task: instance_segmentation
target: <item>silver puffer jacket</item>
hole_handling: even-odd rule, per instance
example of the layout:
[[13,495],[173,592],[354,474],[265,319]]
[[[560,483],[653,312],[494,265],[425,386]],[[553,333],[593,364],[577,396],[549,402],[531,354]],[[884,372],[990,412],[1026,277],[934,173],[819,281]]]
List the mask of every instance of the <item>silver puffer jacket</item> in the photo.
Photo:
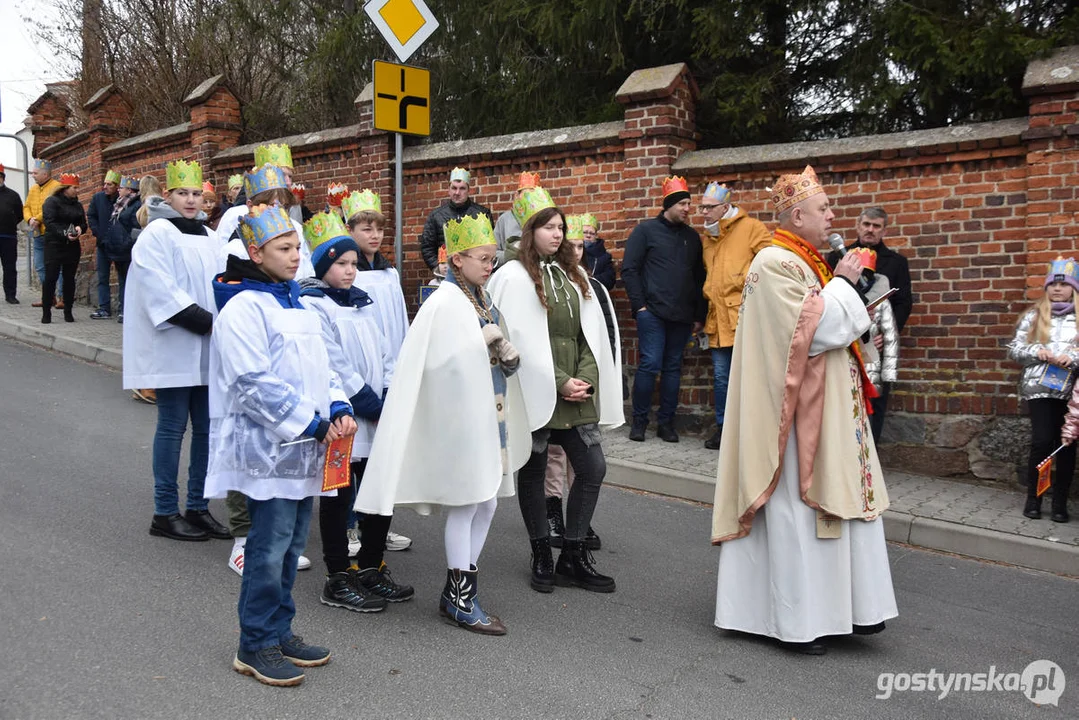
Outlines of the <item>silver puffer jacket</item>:
[[1062,391],[1053,390],[1040,384],[1039,379],[1048,364],[1038,359],[1037,354],[1040,349],[1045,348],[1055,355],[1065,354],[1071,358],[1073,366],[1079,362],[1079,349],[1076,345],[1076,317],[1074,313],[1051,317],[1050,342],[1046,345],[1030,342],[1029,338],[1037,318],[1037,310],[1033,308],[1025,313],[1018,324],[1014,338],[1008,346],[1008,356],[1024,367],[1019,386],[1019,396],[1024,399],[1050,398],[1067,400],[1071,397],[1074,378]]
[[[891,383],[897,381],[897,374],[899,350],[899,335],[892,307],[889,301],[885,300],[874,309],[870,331],[870,342],[866,344],[865,367],[867,374],[878,391],[882,391],[882,382]],[[889,290],[889,283],[887,277],[878,273],[871,288],[866,294],[868,301],[873,301]],[[876,351],[872,341],[877,335],[882,335],[884,339],[881,351]]]

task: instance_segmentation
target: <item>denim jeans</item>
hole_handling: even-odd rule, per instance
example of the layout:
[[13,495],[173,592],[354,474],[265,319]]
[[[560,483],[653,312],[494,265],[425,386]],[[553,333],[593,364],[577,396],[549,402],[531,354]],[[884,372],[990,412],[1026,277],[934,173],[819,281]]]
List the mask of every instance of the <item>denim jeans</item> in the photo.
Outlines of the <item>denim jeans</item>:
[[207,386],[157,388],[158,419],[153,446],[153,464],[155,515],[170,515],[179,512],[178,475],[183,437],[190,417],[192,429],[187,489],[186,510],[206,510],[209,503],[203,496],[208,460],[209,415]]
[[[32,243],[32,253],[34,269],[41,286],[45,285],[45,272],[44,249],[45,240],[43,235],[34,235]],[[63,284],[63,274],[61,273],[57,280],[56,288],[62,288]]]
[[313,508],[313,496],[300,500],[276,498],[263,501],[248,499],[248,509],[251,520],[251,527],[245,547],[244,569],[238,604],[241,650],[252,652],[278,645],[292,637],[291,622],[295,614],[295,604],[292,595],[297,569],[297,562],[305,547]]
[[[98,308],[107,311],[111,312],[111,268],[112,262],[103,248],[99,245],[96,251],[97,281],[97,290]],[[122,292],[120,296],[122,301]]]
[[729,379],[733,350],[733,346],[722,348],[712,348],[714,383],[714,396],[716,425],[721,427],[724,423],[725,413],[725,407],[728,391]]
[[634,379],[632,394],[633,416],[634,423],[647,423],[657,375],[661,375],[660,384],[660,404],[657,416],[659,424],[671,424],[677,409],[683,353],[692,331],[692,324],[662,320],[647,310],[637,312],[636,319],[640,360]]

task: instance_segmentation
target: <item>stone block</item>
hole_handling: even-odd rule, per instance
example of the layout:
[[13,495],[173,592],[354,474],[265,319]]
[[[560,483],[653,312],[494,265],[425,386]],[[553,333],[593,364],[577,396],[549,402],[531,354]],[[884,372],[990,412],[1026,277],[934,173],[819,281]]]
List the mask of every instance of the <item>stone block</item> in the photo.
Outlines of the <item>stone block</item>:
[[970,467],[967,452],[963,450],[894,444],[896,445],[882,445],[878,450],[882,466],[910,473],[942,477],[964,475],[970,472]]
[[926,416],[899,412],[888,414],[885,420],[881,438],[881,445],[898,443],[922,445],[926,442]]
[[947,417],[942,420],[933,437],[933,445],[946,448],[957,448],[964,447],[974,439],[984,427],[986,423],[986,418],[975,416],[959,416],[957,417]]
[[1014,464],[987,459],[971,461],[970,466],[970,472],[978,478],[1006,481],[1015,481],[1016,477],[1016,469]]
[[1024,464],[1029,451],[1031,438],[1029,419],[1022,417],[998,417],[990,422],[981,433],[977,442],[977,448],[987,458],[1013,464]]

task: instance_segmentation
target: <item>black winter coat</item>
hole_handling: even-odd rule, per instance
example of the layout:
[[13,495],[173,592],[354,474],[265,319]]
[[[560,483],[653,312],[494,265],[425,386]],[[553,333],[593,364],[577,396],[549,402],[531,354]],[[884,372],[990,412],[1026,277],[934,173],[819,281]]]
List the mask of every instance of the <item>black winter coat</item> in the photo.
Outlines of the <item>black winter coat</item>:
[[604,240],[598,237],[590,246],[586,241],[584,248],[584,262],[590,275],[601,282],[609,290],[613,290],[616,280],[616,273],[611,254],[606,250]]
[[447,199],[431,212],[426,221],[420,239],[420,246],[422,257],[429,268],[433,270],[438,266],[438,249],[445,243],[444,226],[451,219],[459,220],[466,215],[477,215],[481,213],[493,220],[489,209],[469,199],[467,203],[460,207],[456,207]]
[[66,234],[68,226],[78,226],[84,233],[87,228],[86,215],[82,205],[77,198],[69,198],[64,195],[64,187],[45,200],[43,207],[43,218],[46,228],[44,239],[44,259],[46,263],[57,262],[77,262],[81,254],[81,246],[78,238],[69,239]]
[[0,188],[0,237],[17,237],[17,226],[23,219],[23,202],[18,193],[5,185]]
[[113,209],[118,195],[109,196],[103,191],[99,191],[92,196],[87,214],[89,228],[99,245],[102,244],[110,228]]
[[131,262],[131,251],[138,233],[133,233],[133,230],[141,229],[136,216],[138,210],[141,206],[141,199],[136,195],[120,213],[115,221],[111,225],[103,241],[103,246],[109,259],[116,262]]
[[707,308],[703,295],[705,272],[702,256],[702,246],[698,232],[685,224],[672,224],[660,213],[656,218],[642,222],[632,231],[625,245],[621,276],[635,316],[642,307],[647,307],[653,315],[669,322],[690,323],[704,320]]

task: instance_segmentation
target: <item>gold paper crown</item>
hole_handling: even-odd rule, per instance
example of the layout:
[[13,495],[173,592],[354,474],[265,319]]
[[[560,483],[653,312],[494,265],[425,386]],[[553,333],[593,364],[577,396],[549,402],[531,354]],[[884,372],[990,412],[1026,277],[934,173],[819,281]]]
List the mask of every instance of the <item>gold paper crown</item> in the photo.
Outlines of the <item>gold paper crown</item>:
[[255,167],[261,167],[266,164],[271,164],[290,169],[293,169],[293,162],[290,147],[286,144],[268,144],[256,147],[254,154]]
[[662,185],[662,194],[664,198],[676,192],[689,192],[688,184],[684,177],[676,176],[665,178]]
[[239,228],[242,237],[246,245],[260,247],[270,240],[290,232],[295,232],[295,228],[285,209],[275,205],[267,205],[263,204],[252,207],[247,215],[243,216],[240,221]]
[[511,210],[514,217],[522,228],[531,216],[543,209],[556,206],[548,191],[541,187],[523,189],[519,196],[514,202]]
[[166,168],[166,191],[180,188],[201,190],[203,179],[201,166],[196,162],[188,162],[181,160],[176,160],[168,164]]
[[243,176],[242,172],[237,174],[233,174],[228,177],[227,186],[229,190],[243,186]]
[[523,190],[523,189],[539,187],[540,185],[540,177],[538,173],[522,172],[519,177],[518,189]]
[[104,182],[109,183],[119,184],[122,178],[119,172],[114,170],[108,170],[104,178]]
[[350,234],[341,217],[335,212],[321,212],[314,215],[304,223],[304,236],[312,253],[312,257],[321,256],[317,251],[319,247],[337,238],[351,238]]
[[496,244],[492,226],[489,218],[484,214],[462,216],[460,220],[452,219],[447,222],[444,227],[445,242],[447,255],[451,256],[472,248]]
[[565,239],[570,240],[584,240],[583,227],[584,227],[583,216],[579,215],[570,215],[566,217],[566,226]]
[[780,213],[790,208],[805,199],[825,192],[819,181],[815,172],[811,166],[807,165],[802,173],[782,175],[776,182],[771,192],[775,212]]
[[341,204],[345,218],[350,219],[362,212],[369,212],[381,214],[381,203],[379,195],[369,189],[365,189],[361,191],[354,191],[342,200]]

